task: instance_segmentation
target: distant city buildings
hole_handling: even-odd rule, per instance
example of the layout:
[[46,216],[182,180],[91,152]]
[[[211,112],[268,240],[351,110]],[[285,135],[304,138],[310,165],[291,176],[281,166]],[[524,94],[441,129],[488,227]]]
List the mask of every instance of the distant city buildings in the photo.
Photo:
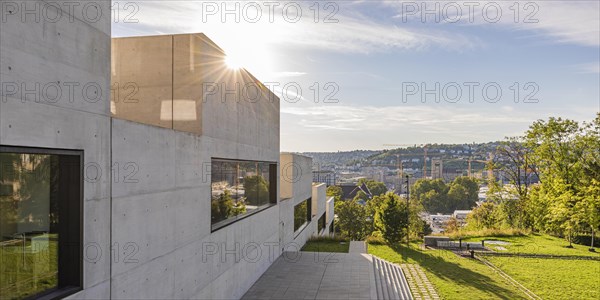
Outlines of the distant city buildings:
[[325,183],[328,186],[336,185],[337,183],[337,175],[335,171],[328,170],[326,171],[313,171],[313,182]]

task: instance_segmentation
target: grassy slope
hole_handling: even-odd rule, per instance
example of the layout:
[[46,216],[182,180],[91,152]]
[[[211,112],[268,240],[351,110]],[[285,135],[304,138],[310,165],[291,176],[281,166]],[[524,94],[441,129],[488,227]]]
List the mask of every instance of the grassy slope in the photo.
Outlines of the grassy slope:
[[429,279],[435,286],[440,296],[444,299],[523,299],[527,297],[515,287],[503,279],[491,269],[478,261],[458,256],[449,251],[441,250],[419,250],[415,244],[409,249],[404,246],[393,249],[385,245],[369,245],[368,249],[369,253],[395,263],[418,263],[425,271]]
[[[542,259],[511,257],[501,257],[485,256],[488,260],[542,298],[547,299],[600,299],[600,261],[556,259]],[[510,245],[500,245],[508,250],[500,252],[511,252],[533,254],[567,255],[576,256],[593,256],[600,257],[600,253],[589,252],[587,246],[573,244],[574,248],[567,248],[568,243],[563,239],[546,235],[539,235],[533,234],[528,236],[492,238],[479,238],[470,240],[492,239],[510,242]]]
[[486,257],[490,262],[501,269],[523,285],[544,299],[600,299],[600,261],[571,260],[561,259],[545,259],[529,258],[507,257]]
[[[369,252],[394,262],[419,263],[426,271],[428,276],[443,298],[453,299],[521,298],[525,296],[513,286],[505,282],[489,268],[475,261],[459,257],[447,251],[439,250],[429,250],[425,251],[416,249],[416,244],[410,251],[403,247],[393,250],[387,246],[369,245]],[[553,259],[542,259],[511,257],[499,257],[485,256],[488,260],[525,286],[544,299],[600,299],[600,261]],[[572,248],[567,248],[568,243],[563,239],[545,235],[533,235],[528,236],[473,238],[467,241],[494,240],[510,241],[511,245],[501,245],[508,250],[503,252],[583,256],[600,256],[600,253],[589,252],[587,246],[576,245]]]

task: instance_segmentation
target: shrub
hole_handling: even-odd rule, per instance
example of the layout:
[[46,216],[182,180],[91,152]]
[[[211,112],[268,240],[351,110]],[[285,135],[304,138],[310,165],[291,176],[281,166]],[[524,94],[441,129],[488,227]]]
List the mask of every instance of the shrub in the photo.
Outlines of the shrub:
[[387,243],[384,238],[378,235],[371,235],[367,237],[366,242],[367,244],[376,245],[386,245]]
[[315,242],[332,243],[349,242],[349,240],[342,236],[338,235],[334,235],[330,236],[313,236],[308,239],[307,242]]

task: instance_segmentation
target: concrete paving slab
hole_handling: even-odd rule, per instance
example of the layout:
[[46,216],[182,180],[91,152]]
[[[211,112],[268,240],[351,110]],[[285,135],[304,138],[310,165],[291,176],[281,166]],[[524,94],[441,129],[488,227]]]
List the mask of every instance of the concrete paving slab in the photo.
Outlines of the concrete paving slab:
[[[373,299],[377,297],[374,285],[374,273],[370,255],[362,253],[327,253],[300,252],[287,255],[285,253],[275,261],[272,265],[241,299],[263,299],[267,298],[292,299]],[[279,279],[277,287],[273,287],[274,279]]]

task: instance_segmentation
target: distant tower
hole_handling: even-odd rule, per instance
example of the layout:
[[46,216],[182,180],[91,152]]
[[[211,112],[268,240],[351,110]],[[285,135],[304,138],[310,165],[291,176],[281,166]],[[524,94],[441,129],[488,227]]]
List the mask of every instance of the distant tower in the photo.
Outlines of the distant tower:
[[491,152],[489,152],[488,155],[488,163],[490,166],[488,169],[488,179],[493,178],[494,174],[494,171],[492,167],[491,167],[491,163],[492,163],[494,158],[494,154]]
[[423,169],[423,178],[427,178],[427,146],[425,146],[424,148],[424,152]]
[[437,158],[431,160],[431,175],[432,179],[438,179],[443,178],[443,163],[441,159]]

